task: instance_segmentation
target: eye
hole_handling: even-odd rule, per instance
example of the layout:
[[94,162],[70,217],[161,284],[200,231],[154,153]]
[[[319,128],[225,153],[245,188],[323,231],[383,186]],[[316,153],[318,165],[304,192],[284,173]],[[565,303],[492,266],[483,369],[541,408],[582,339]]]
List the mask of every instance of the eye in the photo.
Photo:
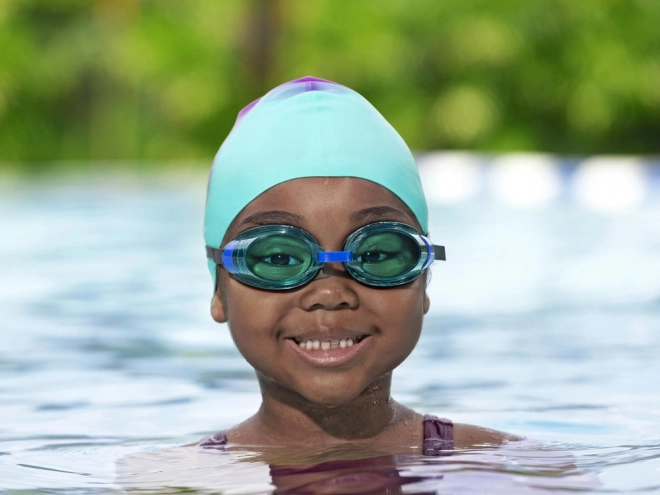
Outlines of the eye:
[[279,253],[266,256],[261,258],[261,262],[279,266],[293,266],[302,264],[302,261],[297,259],[290,255],[281,253]]
[[383,251],[368,251],[363,253],[358,256],[357,260],[362,263],[372,263],[384,261],[391,257],[391,253],[387,253]]

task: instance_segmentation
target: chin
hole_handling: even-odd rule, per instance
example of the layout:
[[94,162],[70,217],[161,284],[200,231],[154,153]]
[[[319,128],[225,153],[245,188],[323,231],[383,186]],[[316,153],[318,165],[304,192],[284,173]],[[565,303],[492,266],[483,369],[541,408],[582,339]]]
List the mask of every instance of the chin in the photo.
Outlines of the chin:
[[353,401],[359,397],[370,385],[364,384],[359,385],[357,380],[353,380],[349,383],[344,383],[341,381],[335,382],[332,380],[325,380],[316,383],[316,386],[310,387],[308,383],[303,387],[297,387],[296,392],[309,401],[320,406],[331,408],[340,407]]

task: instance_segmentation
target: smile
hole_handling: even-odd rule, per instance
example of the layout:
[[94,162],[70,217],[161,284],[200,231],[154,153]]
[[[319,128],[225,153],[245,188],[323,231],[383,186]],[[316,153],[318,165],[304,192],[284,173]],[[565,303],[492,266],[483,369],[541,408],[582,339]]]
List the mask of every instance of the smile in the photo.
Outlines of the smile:
[[336,335],[334,338],[321,335],[313,335],[290,337],[285,339],[289,344],[292,351],[300,358],[307,363],[313,366],[330,367],[337,367],[346,366],[353,362],[366,352],[371,348],[372,335],[368,334],[357,334],[351,335],[350,333],[342,332],[344,334]]
[[357,336],[347,338],[337,339],[330,339],[324,340],[300,338],[295,337],[292,340],[302,349],[310,351],[321,350],[328,350],[332,348],[349,348],[356,344],[360,343],[368,335],[355,335]]

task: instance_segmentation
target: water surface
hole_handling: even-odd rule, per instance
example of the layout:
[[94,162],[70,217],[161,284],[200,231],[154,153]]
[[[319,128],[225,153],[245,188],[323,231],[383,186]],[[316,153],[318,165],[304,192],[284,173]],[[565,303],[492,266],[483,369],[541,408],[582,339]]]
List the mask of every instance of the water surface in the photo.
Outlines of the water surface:
[[194,174],[175,181],[103,177],[54,183],[15,183],[0,190],[0,488],[10,493],[120,493],[116,478],[117,460],[144,468],[131,471],[136,484],[156,458],[153,478],[163,486],[197,488],[204,493],[268,493],[280,482],[308,488],[287,493],[336,493],[327,480],[334,479],[349,494],[357,472],[387,479],[402,493],[570,493],[575,489],[598,492],[654,493],[660,491],[660,204],[652,198],[635,208],[613,214],[591,212],[565,197],[534,209],[514,208],[483,195],[455,204],[436,204],[431,211],[431,238],[447,247],[448,262],[434,267],[430,292],[432,304],[418,349],[395,373],[393,396],[416,410],[523,435],[535,441],[501,449],[474,449],[436,458],[380,456],[366,467],[326,464],[323,455],[282,475],[265,458],[246,453],[213,453],[176,448],[238,422],[254,412],[260,401],[253,373],[234,348],[225,326],[212,322],[208,310],[212,287],[205,263],[202,235],[204,178]]

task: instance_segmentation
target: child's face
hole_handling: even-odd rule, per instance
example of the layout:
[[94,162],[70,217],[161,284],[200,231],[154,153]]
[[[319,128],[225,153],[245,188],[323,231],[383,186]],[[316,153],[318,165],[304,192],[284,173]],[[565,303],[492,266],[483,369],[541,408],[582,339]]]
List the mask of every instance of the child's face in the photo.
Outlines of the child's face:
[[[218,270],[218,289],[212,301],[212,315],[217,322],[228,322],[233,339],[245,359],[265,378],[300,395],[313,403],[334,406],[347,403],[396,367],[411,353],[419,338],[423,317],[430,307],[425,290],[425,275],[405,285],[388,288],[368,287],[351,278],[340,263],[328,263],[314,280],[299,288],[282,291],[256,289],[235,280],[222,269]],[[226,235],[227,240],[247,229],[266,224],[289,224],[308,230],[325,250],[340,251],[347,236],[364,225],[379,221],[395,221],[405,223],[421,230],[412,213],[397,197],[383,187],[365,180],[352,178],[302,178],[279,184],[260,195],[241,212]],[[301,349],[295,340],[319,340],[344,339],[363,335],[361,342],[345,349],[331,347],[330,351]]]

